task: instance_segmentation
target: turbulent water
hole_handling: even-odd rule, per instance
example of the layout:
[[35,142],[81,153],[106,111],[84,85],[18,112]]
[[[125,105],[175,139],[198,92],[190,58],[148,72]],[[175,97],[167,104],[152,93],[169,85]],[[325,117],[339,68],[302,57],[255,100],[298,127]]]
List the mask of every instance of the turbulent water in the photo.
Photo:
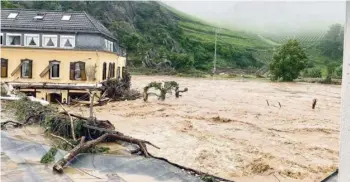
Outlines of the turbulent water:
[[[141,91],[143,87],[152,81],[174,80],[180,84],[181,88],[186,87],[190,90],[177,100],[174,95],[170,95],[165,101],[159,101],[154,97],[150,97],[148,102],[144,102],[140,99],[135,101],[115,102],[102,106],[93,108],[98,119],[108,119],[115,125],[116,129],[129,135],[151,141],[162,149],[148,148],[151,153],[157,156],[165,157],[174,162],[222,177],[242,182],[257,181],[319,181],[337,168],[338,163],[340,104],[340,86],[300,83],[274,83],[266,81],[237,79],[225,80],[153,76],[132,76],[132,87]],[[75,106],[68,109],[73,113],[88,115],[88,108]],[[314,111],[311,107],[314,98],[318,99]]]
[[[186,87],[190,90],[177,100],[172,94],[163,102],[151,97],[147,103],[140,100],[110,103],[104,106],[95,108],[97,118],[107,119],[114,123],[117,129],[132,136],[146,139],[160,146],[160,150],[149,148],[152,153],[158,156],[166,157],[172,161],[206,172],[237,181],[279,181],[318,181],[326,176],[336,168],[338,163],[339,118],[340,98],[340,86],[300,83],[273,83],[265,81],[247,80],[240,79],[234,80],[223,80],[152,76],[133,76],[132,81],[133,87],[140,90],[151,81],[173,80],[178,82],[181,87]],[[86,108],[75,108],[75,112],[82,114],[89,114]],[[314,111],[311,107],[314,98],[318,99]]]

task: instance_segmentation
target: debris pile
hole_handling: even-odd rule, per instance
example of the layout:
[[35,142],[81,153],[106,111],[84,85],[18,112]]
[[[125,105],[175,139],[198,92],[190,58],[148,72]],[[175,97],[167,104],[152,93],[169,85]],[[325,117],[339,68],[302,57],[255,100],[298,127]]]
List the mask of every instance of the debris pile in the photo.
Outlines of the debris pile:
[[135,100],[141,97],[141,94],[137,90],[131,89],[131,76],[129,72],[125,69],[123,72],[123,77],[120,79],[109,79],[102,83],[102,87],[101,89],[102,93],[103,93],[101,98],[106,97],[110,98],[114,101],[131,100]]
[[55,143],[53,148],[48,151],[46,155],[43,156],[41,162],[44,163],[49,163],[55,161],[52,159],[58,148],[59,149],[69,150],[68,154],[62,158],[53,165],[53,170],[60,173],[63,173],[64,169],[68,163],[72,160],[80,153],[86,152],[93,153],[106,150],[105,148],[103,149],[96,148],[96,145],[100,143],[117,142],[122,141],[137,146],[135,150],[131,151],[132,154],[137,154],[164,161],[185,171],[195,176],[199,176],[203,181],[231,181],[225,179],[182,166],[178,164],[171,162],[164,158],[154,156],[147,151],[147,144],[158,149],[160,148],[148,141],[131,137],[115,130],[115,126],[107,120],[100,120],[96,118],[90,112],[90,117],[84,117],[70,113],[61,105],[63,112],[59,112],[58,108],[48,105],[44,106],[37,102],[32,102],[26,97],[23,98],[6,104],[6,109],[14,112],[17,117],[17,119],[25,122],[16,122],[8,121],[1,124],[1,129],[6,130],[6,126],[11,124],[14,127],[22,127],[26,125],[32,125],[36,124],[42,126],[45,130],[47,135],[62,141],[62,144]]

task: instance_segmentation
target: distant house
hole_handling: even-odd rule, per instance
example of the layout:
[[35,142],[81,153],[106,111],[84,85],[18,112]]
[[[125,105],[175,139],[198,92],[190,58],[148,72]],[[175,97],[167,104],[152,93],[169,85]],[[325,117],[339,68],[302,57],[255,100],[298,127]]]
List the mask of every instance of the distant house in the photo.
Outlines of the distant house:
[[88,89],[99,87],[101,82],[109,78],[118,78],[122,77],[122,71],[126,64],[126,53],[119,45],[118,39],[105,27],[99,22],[84,12],[71,12],[49,11],[10,9],[1,9],[1,81],[9,84],[23,92],[48,101],[53,101],[68,102],[73,98],[79,98],[86,94]]

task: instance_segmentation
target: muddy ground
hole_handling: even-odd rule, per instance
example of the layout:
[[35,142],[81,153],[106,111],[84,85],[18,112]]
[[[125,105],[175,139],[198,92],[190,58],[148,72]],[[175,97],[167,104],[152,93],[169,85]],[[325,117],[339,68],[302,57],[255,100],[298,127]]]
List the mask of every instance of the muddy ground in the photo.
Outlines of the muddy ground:
[[[110,103],[100,107],[95,107],[96,115],[99,119],[107,119],[114,123],[118,130],[132,136],[148,140],[159,146],[160,150],[149,147],[150,152],[155,155],[167,158],[182,165],[240,182],[255,181],[319,181],[336,169],[338,164],[339,138],[340,86],[303,83],[272,83],[267,81],[238,79],[234,80],[219,80],[199,78],[188,78],[157,76],[133,76],[132,81],[133,87],[140,90],[151,81],[175,80],[183,87],[189,87],[189,92],[183,94],[182,98],[176,99],[172,95],[163,102],[151,96],[147,103],[140,100]],[[84,107],[70,107],[71,111],[88,116],[88,109]],[[315,110],[311,109],[312,102],[315,97],[318,101]]]

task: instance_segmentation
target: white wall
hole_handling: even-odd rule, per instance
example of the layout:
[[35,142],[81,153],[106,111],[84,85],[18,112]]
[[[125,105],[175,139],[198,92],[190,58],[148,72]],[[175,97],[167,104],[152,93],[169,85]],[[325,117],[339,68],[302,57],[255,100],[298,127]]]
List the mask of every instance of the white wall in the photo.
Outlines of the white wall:
[[344,32],[345,32],[344,39],[343,69],[342,90],[342,97],[341,111],[340,146],[340,156],[339,167],[338,182],[350,182],[350,1],[346,1],[346,22]]

